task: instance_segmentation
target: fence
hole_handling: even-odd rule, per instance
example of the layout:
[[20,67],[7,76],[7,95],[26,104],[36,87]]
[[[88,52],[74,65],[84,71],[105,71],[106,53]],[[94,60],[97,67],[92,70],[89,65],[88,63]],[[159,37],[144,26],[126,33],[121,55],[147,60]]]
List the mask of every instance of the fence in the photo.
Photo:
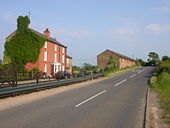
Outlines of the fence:
[[45,82],[37,84],[33,84],[20,86],[5,88],[0,89],[0,98],[16,95],[26,93],[35,91],[45,89],[57,87],[71,84],[81,82],[92,79],[94,79],[103,75],[103,73],[98,73],[96,74],[90,75],[83,77],[73,78],[65,80],[59,81],[55,81]]

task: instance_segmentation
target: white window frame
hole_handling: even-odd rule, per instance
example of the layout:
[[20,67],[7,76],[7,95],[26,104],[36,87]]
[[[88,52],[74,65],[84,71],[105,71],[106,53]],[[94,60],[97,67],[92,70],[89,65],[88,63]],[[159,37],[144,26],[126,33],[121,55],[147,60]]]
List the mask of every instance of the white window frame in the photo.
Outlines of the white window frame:
[[47,61],[47,51],[45,51],[44,54],[44,61]]
[[57,51],[57,45],[55,43],[54,50],[55,51]]
[[47,48],[48,44],[47,40],[46,42],[45,40],[44,48]]
[[62,53],[65,53],[65,48],[63,48],[62,51]]
[[54,57],[54,62],[57,62],[57,54],[55,52]]
[[46,74],[47,70],[47,64],[45,64],[44,67],[44,71]]
[[65,56],[63,54],[62,59],[62,63],[65,63]]

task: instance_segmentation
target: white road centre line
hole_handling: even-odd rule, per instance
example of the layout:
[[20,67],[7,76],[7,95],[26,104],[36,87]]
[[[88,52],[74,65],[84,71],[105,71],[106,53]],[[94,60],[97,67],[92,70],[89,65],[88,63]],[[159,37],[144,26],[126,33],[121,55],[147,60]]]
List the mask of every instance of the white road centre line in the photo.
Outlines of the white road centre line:
[[106,92],[108,90],[105,90],[93,96],[82,102],[76,105],[75,107],[78,107],[83,104],[87,102],[100,95]]
[[125,79],[116,84],[113,86],[117,86],[122,83],[126,81],[128,79]]
[[131,76],[128,78],[132,78],[137,75],[135,74]]

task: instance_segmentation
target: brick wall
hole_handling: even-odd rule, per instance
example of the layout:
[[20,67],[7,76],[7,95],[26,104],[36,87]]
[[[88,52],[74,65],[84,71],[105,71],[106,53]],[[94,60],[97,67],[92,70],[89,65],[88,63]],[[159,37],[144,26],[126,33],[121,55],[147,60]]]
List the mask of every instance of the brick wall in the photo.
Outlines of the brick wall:
[[103,52],[97,56],[97,66],[103,68],[105,68],[108,64],[110,60],[110,55],[111,57],[112,55],[113,59],[114,57],[117,63],[118,68],[121,69],[127,67],[129,67],[135,65],[135,61],[132,60],[127,58],[128,57],[122,57],[123,55],[122,56],[118,54],[116,54],[113,52],[109,50],[107,50]]

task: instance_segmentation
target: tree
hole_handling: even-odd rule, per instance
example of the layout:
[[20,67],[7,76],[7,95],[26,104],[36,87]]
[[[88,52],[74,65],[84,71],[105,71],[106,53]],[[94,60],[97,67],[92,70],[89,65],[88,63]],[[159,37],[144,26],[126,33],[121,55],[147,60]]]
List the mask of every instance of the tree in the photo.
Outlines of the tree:
[[85,63],[83,65],[84,69],[89,70],[91,70],[93,66],[91,64]]
[[1,59],[0,60],[0,64],[2,64],[3,63]]
[[154,52],[150,52],[148,56],[149,56],[149,59],[148,60],[150,65],[155,65],[159,63],[160,62],[159,57],[159,55],[158,54]]
[[137,62],[139,62],[140,65],[144,66],[146,62],[141,59],[138,59]]
[[42,37],[35,33],[30,29],[28,27],[30,23],[28,16],[22,17],[24,16],[19,16],[17,20],[17,29],[15,33],[11,38],[7,39],[5,43],[4,60],[5,63],[12,63],[17,65],[21,67],[27,63],[28,62],[36,62],[39,56],[40,52],[40,50],[43,46],[46,40],[46,39]]
[[162,61],[170,60],[170,57],[167,56],[163,56],[162,59]]

